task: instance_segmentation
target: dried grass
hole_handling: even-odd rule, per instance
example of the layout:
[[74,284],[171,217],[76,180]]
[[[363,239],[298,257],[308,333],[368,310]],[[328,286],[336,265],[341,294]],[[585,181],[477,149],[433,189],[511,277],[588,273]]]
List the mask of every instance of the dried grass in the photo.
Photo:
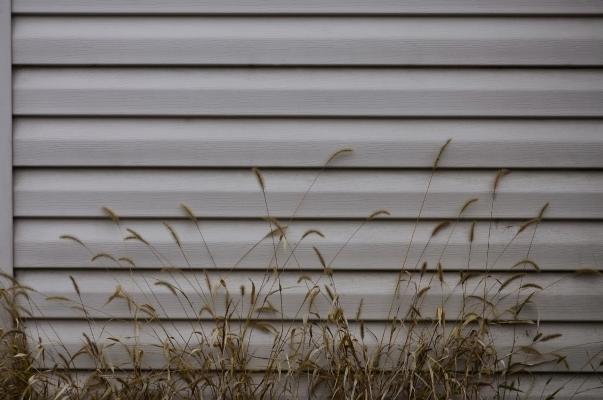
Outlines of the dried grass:
[[[485,265],[481,272],[460,268],[457,286],[463,290],[463,306],[458,315],[447,315],[446,297],[431,316],[422,309],[427,292],[444,283],[445,248],[436,265],[409,265],[409,254],[434,174],[450,140],[438,151],[410,239],[400,238],[408,243],[397,278],[391,284],[394,289],[387,320],[376,324],[363,321],[363,301],[351,316],[346,314],[337,287],[337,272],[332,265],[337,256],[366,224],[389,215],[388,210],[377,210],[361,221],[335,256],[328,260],[316,245],[313,250],[323,269],[322,274],[299,272],[298,283],[308,291],[294,318],[286,318],[281,311],[288,296],[280,278],[284,270],[295,270],[297,248],[306,237],[325,237],[319,230],[310,229],[296,242],[288,237],[288,227],[295,223],[295,213],[331,160],[350,153],[350,148],[332,154],[305,193],[286,224],[272,217],[266,194],[267,180],[258,168],[253,170],[266,206],[267,235],[261,241],[269,241],[275,251],[261,278],[230,292],[227,273],[238,266],[218,266],[203,233],[202,223],[189,206],[181,206],[190,223],[194,224],[211,261],[209,269],[225,271],[219,280],[191,260],[175,227],[164,223],[186,265],[174,266],[142,234],[127,226],[112,209],[103,208],[124,240],[140,242],[164,265],[163,272],[173,279],[145,281],[139,289],[149,300],[143,303],[131,296],[118,281],[105,305],[117,303],[128,309],[131,318],[118,320],[132,328],[133,336],[109,338],[102,334],[102,321],[96,321],[76,280],[71,277],[75,298],[55,297],[46,300],[69,303],[88,324],[87,332],[81,332],[81,348],[72,350],[58,338],[52,346],[24,329],[23,320],[36,306],[30,299],[31,288],[23,287],[11,278],[0,294],[14,327],[1,330],[0,389],[5,399],[251,399],[298,398],[360,399],[521,399],[525,387],[518,388],[517,378],[542,365],[567,363],[561,353],[542,353],[539,344],[559,339],[560,333],[536,331],[529,345],[513,345],[509,351],[500,355],[492,331],[501,327],[539,326],[537,321],[523,319],[522,310],[544,289],[537,284],[538,265],[527,255],[509,267],[508,279],[501,281],[489,273],[500,257]],[[136,276],[136,261],[102,252],[95,253],[73,234],[61,237],[87,249],[92,260],[105,259]],[[187,316],[185,332],[171,319],[155,293],[161,289],[168,290]],[[461,207],[457,218],[436,224],[430,236],[447,235],[446,247],[458,222],[477,199],[470,199]],[[533,235],[545,213],[546,205],[540,214],[519,226],[511,242],[521,235]],[[146,351],[151,347],[163,355],[161,367],[149,371]],[[540,398],[553,400],[561,388],[553,382],[547,382]],[[491,210],[493,208],[497,189],[509,170],[502,170],[493,177]],[[127,362],[116,366],[110,357],[117,351]],[[468,262],[474,237],[474,223],[468,235]],[[84,360],[88,371],[74,372],[74,366]],[[468,290],[468,281],[479,282],[479,292]],[[329,304],[326,312],[316,305],[318,301]],[[511,307],[501,307],[510,298],[514,298]],[[177,284],[183,281],[195,293]]]

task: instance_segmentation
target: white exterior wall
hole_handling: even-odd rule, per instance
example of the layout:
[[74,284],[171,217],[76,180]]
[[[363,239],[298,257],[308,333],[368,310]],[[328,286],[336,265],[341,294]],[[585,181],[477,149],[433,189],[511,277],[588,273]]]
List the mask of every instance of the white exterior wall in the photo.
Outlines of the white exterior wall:
[[[392,295],[382,289],[395,278],[440,145],[452,138],[433,180],[410,257],[418,268],[420,252],[437,220],[455,218],[465,200],[478,197],[451,238],[444,261],[446,279],[452,281],[466,264],[466,238],[471,221],[479,220],[470,269],[484,268],[486,252],[501,253],[513,232],[508,226],[535,216],[546,202],[551,204],[530,246],[530,237],[518,239],[492,270],[504,270],[528,253],[543,268],[536,281],[549,288],[527,312],[552,331],[565,334],[557,345],[569,348],[570,375],[582,373],[587,351],[598,351],[603,334],[603,279],[594,277],[569,278],[574,270],[603,267],[603,0],[250,0],[13,0],[11,42],[9,0],[0,0],[0,264],[25,284],[39,290],[40,313],[31,320],[38,330],[51,323],[67,344],[79,345],[80,331],[87,327],[72,309],[45,302],[47,296],[67,296],[72,290],[68,277],[72,274],[99,310],[114,288],[115,279],[127,282],[126,272],[110,271],[111,263],[90,262],[88,252],[58,238],[63,234],[75,234],[94,249],[124,253],[119,234],[103,217],[102,206],[109,207],[138,229],[168,256],[179,256],[159,219],[171,219],[200,267],[211,262],[193,241],[196,232],[184,222],[179,203],[186,203],[202,218],[206,238],[220,267],[228,268],[266,232],[264,201],[250,167],[263,167],[271,216],[288,220],[329,154],[345,147],[355,151],[336,160],[315,184],[295,216],[305,219],[290,234],[299,236],[312,226],[326,233],[326,239],[312,239],[298,250],[300,266],[311,271],[321,269],[311,247],[316,244],[329,259],[343,245],[359,221],[376,209],[387,208],[392,216],[366,226],[337,258],[338,288],[351,315],[362,298],[377,328]],[[234,289],[264,267],[273,249],[266,243],[229,274]],[[161,276],[161,264],[135,243],[126,250],[146,270],[133,280]],[[492,216],[499,220],[491,233],[483,220],[490,218],[489,197],[493,179],[499,167],[514,170],[501,183]],[[437,239],[423,258],[435,262],[444,244]],[[165,303],[173,318],[186,318],[166,292]],[[294,283],[299,274],[294,265],[282,278]],[[564,370],[547,367],[540,372],[543,380]],[[111,321],[113,331],[126,332],[126,325]],[[293,292],[287,301],[298,303],[304,294]],[[433,309],[443,293],[425,301]],[[593,400],[603,395],[602,391],[587,393]],[[570,398],[573,388],[555,398]],[[460,301],[452,290],[452,306]],[[135,295],[139,284],[129,282]],[[508,333],[500,332],[503,347]],[[12,259],[14,215],[14,264]]]

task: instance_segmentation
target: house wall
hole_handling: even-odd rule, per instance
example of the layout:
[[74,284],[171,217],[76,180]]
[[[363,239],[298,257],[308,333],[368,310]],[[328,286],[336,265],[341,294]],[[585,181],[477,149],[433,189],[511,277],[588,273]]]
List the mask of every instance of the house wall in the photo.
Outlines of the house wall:
[[[185,263],[161,221],[168,220],[177,230],[195,268],[210,268],[213,280],[225,276],[234,293],[250,279],[260,279],[275,249],[265,240],[231,272],[240,256],[268,233],[267,214],[285,221],[297,216],[288,233],[294,242],[312,227],[321,230],[326,238],[311,237],[296,249],[297,259],[285,266],[282,279],[294,288],[301,269],[317,275],[322,268],[311,247],[317,246],[333,266],[344,306],[351,316],[363,300],[366,318],[377,330],[383,327],[397,274],[412,239],[404,267],[418,270],[424,260],[435,266],[443,253],[446,286],[426,299],[426,315],[433,314],[443,296],[461,302],[455,283],[461,269],[492,270],[505,280],[513,263],[528,257],[542,268],[528,278],[547,288],[526,311],[546,332],[564,335],[550,346],[566,347],[571,370],[547,365],[535,376],[540,385],[551,377],[570,382],[556,398],[569,398],[580,389],[576,380],[595,386],[599,378],[585,365],[603,337],[602,278],[574,275],[577,270],[603,267],[603,1],[587,0],[374,0],[252,0],[12,0],[12,97],[6,57],[0,83],[2,143],[2,262],[10,265],[10,224],[14,215],[14,276],[36,290],[39,307],[26,322],[37,335],[59,338],[73,350],[81,345],[81,332],[90,328],[76,309],[45,300],[49,296],[74,296],[69,276],[75,277],[101,327],[112,335],[128,335],[130,324],[105,318],[125,312],[123,307],[104,304],[119,282],[136,296],[143,297],[142,282],[166,276],[165,265],[140,244],[122,242],[122,234],[106,216],[103,205],[118,214],[124,227],[134,227],[174,263]],[[134,258],[140,271],[132,275],[108,259],[92,260],[89,251],[60,235],[77,235],[94,253],[103,251]],[[456,220],[464,202],[477,197],[450,234],[428,239],[439,220]],[[187,317],[168,291],[158,293],[167,308],[164,317],[175,318],[185,331]],[[507,246],[520,224],[536,215],[546,203],[550,204],[538,229],[521,235]],[[212,256],[200,244],[197,230],[186,221],[181,202],[196,212]],[[296,288],[285,298],[284,313],[292,320],[304,292]],[[392,214],[367,224],[345,245],[358,225],[376,209],[386,209]],[[251,167],[263,169],[268,208]],[[512,170],[501,180],[492,204],[492,184],[500,167]],[[500,329],[501,344],[522,333],[511,327]],[[452,138],[432,178],[432,166],[442,144]],[[0,53],[9,54],[8,26],[4,23]],[[336,157],[322,173],[322,167],[332,153],[347,148],[354,150]],[[469,251],[468,236],[472,221],[477,221],[474,243]],[[576,398],[601,398],[601,389]],[[8,1],[3,0],[1,16],[6,24]],[[160,366],[152,357],[148,366]]]

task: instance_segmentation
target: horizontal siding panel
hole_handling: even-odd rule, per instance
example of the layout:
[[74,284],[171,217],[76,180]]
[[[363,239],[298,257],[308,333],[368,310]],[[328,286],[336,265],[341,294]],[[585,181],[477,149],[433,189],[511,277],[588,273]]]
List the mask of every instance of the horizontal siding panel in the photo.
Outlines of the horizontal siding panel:
[[[180,203],[186,203],[201,217],[262,217],[267,215],[266,205],[260,187],[253,172],[244,170],[95,170],[35,169],[15,171],[15,217],[83,217],[104,216],[101,207],[108,207],[124,217],[183,217]],[[429,171],[328,171],[317,178],[317,172],[304,170],[277,171],[264,171],[264,176],[269,214],[276,217],[365,218],[377,209],[388,209],[395,218],[414,218],[419,213],[430,176]],[[552,218],[603,219],[603,172],[515,172],[504,178],[499,186],[496,203],[492,215],[496,218],[534,218],[546,202],[551,204],[545,216]],[[434,176],[422,213],[423,218],[454,218],[467,200],[475,198],[480,200],[465,212],[464,217],[487,218],[491,217],[490,200],[495,171],[444,171]]]
[[369,2],[361,0],[281,0],[277,2],[270,0],[149,0],[142,1],[134,0],[13,0],[13,13],[125,13],[133,14],[142,13],[162,14],[171,13],[214,13],[237,14],[242,13],[257,14],[272,13],[281,14],[294,13],[323,14],[328,13],[343,14],[510,14],[603,14],[603,3],[599,0],[483,0],[478,2],[471,0],[374,0]]
[[[210,298],[204,274],[200,271],[193,273],[182,272],[164,273],[139,272],[134,275],[124,271],[38,272],[21,271],[17,274],[20,284],[35,290],[21,306],[31,311],[32,318],[82,319],[84,315],[81,310],[73,309],[74,304],[85,307],[88,316],[96,318],[135,318],[135,309],[129,310],[125,300],[107,301],[119,286],[138,304],[150,304],[162,319],[197,319],[200,308],[204,305],[211,306],[216,314],[225,315],[226,291],[220,285],[220,279],[224,280],[233,305],[230,309],[234,318],[243,319],[249,314],[258,319],[284,318],[288,320],[296,320],[320,318],[326,319],[332,309],[332,303],[323,285],[330,285],[328,277],[319,273],[283,272],[278,281],[268,272],[228,272],[207,274],[215,294]],[[462,320],[468,312],[482,313],[484,304],[479,300],[464,297],[470,294],[483,294],[486,283],[489,300],[496,305],[496,314],[486,313],[491,318],[513,319],[510,309],[523,301],[530,293],[535,292],[531,302],[524,307],[518,318],[545,321],[603,321],[603,311],[600,306],[603,302],[603,278],[583,277],[553,273],[531,274],[510,284],[497,294],[500,285],[515,273],[495,274],[485,282],[481,277],[471,279],[462,287],[459,273],[444,273],[442,284],[435,274],[405,276],[401,285],[399,303],[401,307],[398,314],[390,311],[399,272],[337,272],[334,276],[339,302],[348,318],[355,318],[360,307],[362,320],[389,320],[395,315],[401,318],[407,316],[418,289],[430,287],[417,306],[424,319],[436,319],[437,307],[443,307],[447,320]],[[259,294],[258,305],[268,300],[279,311],[275,312],[254,312],[249,303],[249,294],[252,290],[251,281],[259,289],[266,280],[270,281]],[[160,281],[168,282],[183,292],[177,299],[168,288],[154,285]],[[307,294],[316,286],[321,290],[310,311]],[[542,292],[533,288],[519,289],[523,284],[533,283],[545,288]],[[279,293],[265,296],[280,284],[283,288],[282,302]],[[74,278],[82,294],[80,299],[75,293],[70,277]],[[47,299],[49,297],[64,297],[71,301]],[[244,297],[240,291],[242,286],[246,288]],[[301,276],[312,280],[298,281]],[[203,318],[212,319],[206,312]]]
[[213,115],[368,116],[552,116],[557,117],[580,116],[601,116],[603,112],[603,74],[598,70],[581,69],[577,70],[524,70],[442,69],[436,68],[414,69],[276,69],[222,68],[218,69],[172,68],[16,68],[14,75],[14,115]]
[[[528,255],[545,271],[574,270],[600,267],[600,261],[603,257],[603,224],[591,222],[542,222],[534,234],[532,229],[527,229],[514,239],[519,223],[502,222],[496,223],[478,222],[475,227],[473,243],[469,249],[470,223],[461,223],[446,230],[429,240],[437,222],[422,222],[418,224],[409,250],[407,250],[415,223],[378,220],[366,224],[353,236],[360,223],[348,221],[306,221],[289,224],[287,231],[288,247],[279,246],[278,253],[280,268],[295,270],[323,270],[313,249],[315,245],[335,270],[400,270],[404,254],[408,251],[406,269],[418,269],[426,261],[432,270],[440,258],[444,269],[449,270],[507,270]],[[103,258],[91,261],[92,254],[104,252],[117,257],[130,257],[139,268],[163,268],[165,263],[159,261],[144,244],[133,241],[122,242],[122,235],[112,222],[96,220],[17,220],[15,226],[15,267],[22,268],[115,268],[115,263]],[[264,238],[271,228],[263,221],[201,221],[200,226],[210,252],[218,268],[227,269],[264,269],[268,267],[274,253],[272,240]],[[187,265],[168,230],[157,221],[136,221],[122,220],[122,229],[131,228],[140,234],[174,266],[186,269]],[[191,263],[196,268],[215,268],[195,226],[188,221],[169,221],[170,225],[177,233]],[[60,239],[61,234],[75,236],[87,245],[92,253],[70,240]],[[300,242],[302,235],[310,229],[320,230],[325,237],[310,235]],[[288,259],[294,247],[296,257]]]
[[593,120],[402,120],[280,119],[168,119],[16,118],[14,125],[14,165],[19,166],[174,166],[237,167],[265,166],[276,167],[315,167],[323,165],[332,153],[343,148],[351,148],[355,152],[333,160],[330,165],[340,167],[431,167],[440,147],[447,139],[453,138],[440,162],[440,167],[490,167],[551,168],[603,168],[603,121]]
[[603,19],[505,18],[464,19],[452,18],[388,18],[246,17],[224,18],[200,17],[16,17],[13,33],[13,64],[130,64],[173,65],[178,64],[223,65],[227,64],[308,65],[603,65]]
[[[87,332],[98,343],[113,344],[105,349],[106,360],[118,368],[131,369],[131,362],[128,354],[122,346],[114,344],[109,337],[120,338],[127,344],[132,345],[137,330],[134,323],[113,321],[89,323],[83,321],[30,321],[25,324],[32,336],[31,343],[37,343],[39,336],[43,340],[46,355],[40,361],[43,367],[50,368],[56,363],[63,364],[57,354],[73,355],[86,344],[82,332]],[[492,334],[496,348],[500,354],[505,354],[512,348],[514,341],[516,346],[529,345],[537,332],[548,334],[562,334],[560,338],[542,343],[536,347],[544,354],[558,350],[565,355],[570,366],[570,372],[583,370],[592,356],[600,351],[600,339],[603,334],[603,324],[582,324],[544,323],[538,326],[506,327],[492,327]],[[190,350],[194,349],[200,340],[198,331],[210,335],[216,324],[208,322],[175,321],[164,325],[166,329],[159,329],[158,323],[150,323],[140,326],[138,344],[139,348],[143,350],[142,362],[143,368],[160,368],[166,365],[165,351],[161,346],[157,346],[160,340],[167,340],[171,337],[170,341],[180,348],[187,342]],[[266,367],[266,359],[272,350],[274,339],[272,334],[254,330],[249,340],[249,353],[253,354],[247,367],[252,370],[260,370]],[[389,333],[389,326],[377,323],[367,323],[365,332],[371,332],[376,335],[367,334],[365,339],[369,352],[375,349],[374,337],[380,338],[385,330]],[[85,356],[79,356],[73,363],[75,368],[92,369],[96,367],[94,361]],[[538,370],[563,372],[567,369],[561,364],[548,363],[539,367]],[[351,324],[351,329],[360,338],[360,330],[358,324]],[[234,333],[239,331],[238,324],[234,323],[229,326]],[[291,330],[294,325],[285,322],[284,330]],[[399,336],[402,341],[405,336],[402,331]],[[283,358],[282,367],[286,369],[286,362]],[[519,355],[513,361],[520,361]],[[595,366],[600,358],[596,357]]]

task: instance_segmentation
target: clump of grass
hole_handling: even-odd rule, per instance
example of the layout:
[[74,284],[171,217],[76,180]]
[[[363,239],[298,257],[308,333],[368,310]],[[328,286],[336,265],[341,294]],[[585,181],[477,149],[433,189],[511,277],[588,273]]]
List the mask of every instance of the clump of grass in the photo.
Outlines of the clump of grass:
[[[88,326],[81,334],[81,347],[72,349],[51,326],[51,332],[41,333],[23,323],[38,307],[29,295],[35,290],[20,285],[11,278],[0,294],[13,326],[1,330],[0,389],[6,399],[246,399],[301,398],[362,399],[442,399],[521,398],[525,388],[517,385],[518,378],[543,365],[568,363],[561,352],[544,352],[539,345],[560,338],[560,333],[541,331],[537,320],[525,319],[522,312],[543,289],[535,278],[541,267],[529,257],[535,233],[546,212],[547,205],[533,218],[520,224],[506,249],[521,235],[532,235],[528,253],[511,266],[505,276],[490,271],[501,260],[488,258],[482,270],[469,269],[475,222],[467,233],[468,261],[459,270],[453,289],[462,292],[462,306],[450,316],[445,295],[433,312],[424,310],[425,300],[430,292],[450,284],[444,277],[445,250],[458,224],[477,199],[469,199],[459,206],[458,217],[435,224],[416,264],[410,262],[410,252],[434,175],[450,141],[438,151],[410,238],[401,258],[401,266],[391,284],[393,293],[386,320],[379,322],[364,321],[363,300],[352,313],[345,305],[337,286],[339,272],[333,268],[334,261],[365,225],[390,214],[385,210],[376,210],[359,223],[333,257],[327,258],[317,245],[312,248],[323,271],[305,271],[295,256],[302,241],[326,236],[318,229],[309,229],[297,240],[288,234],[302,203],[330,162],[352,151],[346,148],[332,155],[315,177],[287,222],[272,217],[266,191],[266,179],[258,168],[253,170],[266,207],[266,235],[243,255],[243,259],[264,242],[271,244],[274,253],[258,278],[234,288],[228,280],[229,273],[241,263],[219,266],[205,237],[202,222],[190,207],[182,205],[183,213],[199,234],[199,245],[208,253],[211,266],[198,266],[189,255],[177,230],[167,222],[163,224],[183,259],[183,265],[175,265],[141,233],[125,224],[114,210],[104,209],[124,241],[142,244],[163,266],[159,278],[150,279],[137,273],[137,262],[132,258],[94,251],[73,234],[62,238],[88,250],[92,261],[112,262],[115,268],[128,271],[142,297],[130,294],[120,281],[104,305],[120,305],[129,314],[127,318],[108,315],[90,306],[76,279],[70,276],[74,295],[70,298],[49,298],[45,300],[70,306]],[[298,283],[306,292],[295,313],[284,313],[289,287],[283,284],[283,272],[299,271]],[[495,332],[504,329],[521,329],[532,326],[530,343],[513,344],[500,353]],[[446,237],[445,245],[435,266],[420,261],[435,237]],[[168,293],[186,319],[175,321],[158,295]],[[503,169],[492,178],[490,232],[497,188],[509,171]],[[550,380],[542,390],[542,399],[553,400],[559,390]],[[104,325],[117,321],[131,333],[115,336]]]
[[0,327],[0,390],[7,399],[19,399],[22,394],[27,392],[30,379],[36,372],[33,362],[35,357],[27,346],[26,335],[21,319],[22,311],[18,306],[18,297],[27,297],[27,288],[23,287],[10,276],[1,273],[0,277],[5,283],[0,290],[0,314],[1,320],[8,322],[12,325]]

